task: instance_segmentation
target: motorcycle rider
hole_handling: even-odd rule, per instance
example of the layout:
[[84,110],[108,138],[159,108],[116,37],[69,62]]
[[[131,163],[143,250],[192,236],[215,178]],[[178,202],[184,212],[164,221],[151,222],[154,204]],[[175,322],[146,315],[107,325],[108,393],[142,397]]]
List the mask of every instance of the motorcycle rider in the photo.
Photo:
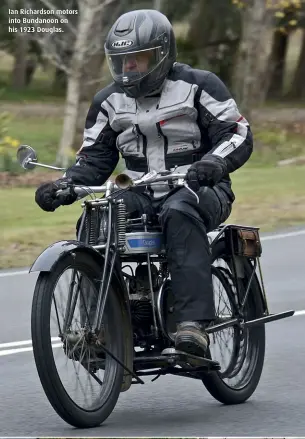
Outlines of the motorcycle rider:
[[177,329],[175,344],[176,349],[204,357],[210,341],[205,329],[215,317],[209,246],[207,233],[217,227],[229,217],[235,197],[231,187],[230,173],[241,167],[251,156],[253,148],[252,134],[247,120],[240,114],[236,104],[223,82],[213,73],[176,62],[177,50],[173,29],[167,17],[155,10],[136,10],[124,14],[116,20],[108,34],[105,44],[105,53],[113,82],[95,95],[87,115],[84,132],[83,144],[77,154],[76,163],[68,169],[62,179],[42,184],[37,190],[35,198],[39,206],[46,211],[53,211],[59,206],[73,203],[77,196],[72,193],[58,199],[55,195],[61,181],[69,179],[75,184],[88,185],[102,185],[111,175],[119,161],[119,152],[125,162],[126,172],[131,178],[139,178],[146,172],[171,170],[177,166],[176,172],[187,172],[186,180],[190,188],[197,192],[200,204],[187,188],[174,188],[170,182],[149,186],[146,190],[138,188],[125,192],[124,198],[130,217],[138,217],[144,213],[151,215],[157,214],[163,231],[175,302]]

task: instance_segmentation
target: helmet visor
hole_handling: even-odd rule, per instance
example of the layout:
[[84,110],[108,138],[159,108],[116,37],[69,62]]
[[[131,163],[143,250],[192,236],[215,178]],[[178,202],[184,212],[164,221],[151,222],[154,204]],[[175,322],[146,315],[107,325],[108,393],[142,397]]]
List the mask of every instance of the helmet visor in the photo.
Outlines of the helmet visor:
[[164,59],[166,55],[161,47],[133,52],[129,52],[114,54],[110,54],[106,53],[106,57],[109,68],[114,81],[121,83],[123,85],[131,85],[136,83],[154,70]]

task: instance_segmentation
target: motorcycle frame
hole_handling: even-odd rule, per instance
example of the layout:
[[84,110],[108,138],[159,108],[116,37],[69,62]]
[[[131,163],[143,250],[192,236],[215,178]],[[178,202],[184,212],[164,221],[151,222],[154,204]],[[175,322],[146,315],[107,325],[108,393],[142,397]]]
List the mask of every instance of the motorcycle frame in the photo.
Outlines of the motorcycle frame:
[[[97,331],[101,324],[104,310],[108,294],[116,258],[124,255],[124,248],[118,246],[117,221],[117,206],[124,201],[121,199],[113,199],[114,184],[108,181],[105,198],[94,200],[86,200],[82,205],[85,210],[83,214],[82,223],[79,232],[78,238],[80,237],[84,227],[85,222],[86,210],[89,207],[103,207],[108,209],[108,227],[106,244],[98,245],[92,245],[92,248],[104,254],[105,262],[103,269],[102,278],[98,295],[97,309],[94,321],[93,329]],[[258,267],[259,271],[259,282],[261,293],[261,298],[264,309],[264,314],[258,318],[244,322],[241,316],[210,326],[207,330],[208,333],[212,333],[237,325],[241,328],[251,327],[292,316],[295,311],[287,311],[275,314],[269,313],[260,260],[260,256],[252,258],[248,258],[252,269],[246,288],[245,294],[242,300],[239,304],[241,310],[245,307],[250,291],[251,285],[255,278],[258,280],[255,272]],[[233,236],[230,232],[230,228],[235,227],[240,227],[244,229],[252,230],[258,228],[246,226],[238,226],[234,224],[221,225],[216,231],[217,235],[211,244],[211,252],[219,240],[222,239],[227,230],[229,233],[231,244],[228,250],[232,261],[233,281],[240,301],[240,288],[238,278],[238,264],[236,255],[233,252]],[[155,295],[152,284],[151,261],[164,262],[165,258],[161,255],[152,256],[149,252],[138,255],[128,255],[125,261],[135,262],[146,259],[148,266],[148,271],[150,290],[152,302],[155,335],[158,339],[158,328],[164,333],[163,327],[159,328],[157,324],[157,315]],[[145,221],[145,216],[132,220],[133,223],[138,221],[144,225],[144,231],[147,231],[147,225]],[[125,192],[129,188],[119,191],[115,191],[115,193]],[[123,276],[130,277],[126,273],[122,272]]]

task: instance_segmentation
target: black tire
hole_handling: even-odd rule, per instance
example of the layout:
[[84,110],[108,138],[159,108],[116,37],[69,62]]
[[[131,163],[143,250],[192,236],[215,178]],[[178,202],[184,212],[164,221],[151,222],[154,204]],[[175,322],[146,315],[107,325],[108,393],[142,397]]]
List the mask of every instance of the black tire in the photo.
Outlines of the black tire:
[[[248,328],[245,333],[248,337],[249,354],[250,359],[248,369],[248,379],[238,388],[234,388],[224,381],[221,370],[213,372],[204,376],[202,380],[206,388],[213,397],[220,402],[227,405],[242,403],[249,399],[256,389],[259,383],[263,368],[265,355],[265,328],[263,324],[252,328]],[[256,277],[252,282],[247,302],[245,320],[251,320],[262,316],[264,311],[263,304],[261,297],[260,286]],[[228,270],[221,268],[214,268],[214,273],[222,283],[230,302],[236,302],[233,295],[235,294],[229,281],[231,277]],[[225,245],[223,241],[219,241],[215,246],[213,250],[213,262],[217,259],[223,259],[229,266],[230,262],[225,253]],[[230,365],[231,376],[234,368],[234,361],[236,362],[235,371],[240,371],[240,364],[237,364],[237,353],[239,346],[241,350],[241,340],[238,339],[239,335],[239,331],[234,331],[234,346],[236,353],[236,360],[232,359]],[[245,278],[241,279],[240,286],[243,296],[250,275],[252,271],[249,260],[244,259]],[[239,362],[246,360],[247,352],[243,352],[244,356]]]
[[[114,360],[109,360],[112,368],[106,377],[110,379],[106,381],[104,395],[97,398],[99,406],[96,410],[83,409],[70,397],[61,380],[56,366],[51,343],[51,336],[50,321],[53,293],[56,287],[57,282],[65,271],[72,268],[79,271],[90,280],[100,280],[102,269],[90,255],[76,252],[73,258],[69,255],[58,262],[51,272],[41,272],[36,283],[32,305],[31,326],[34,357],[41,384],[50,403],[61,418],[71,425],[80,428],[89,428],[99,426],[111,414],[117,402],[120,392],[123,379],[123,368]],[[118,294],[114,288],[110,285],[105,311],[109,320],[109,329],[111,344],[111,351],[122,363],[124,360],[124,350],[122,328],[122,317]]]

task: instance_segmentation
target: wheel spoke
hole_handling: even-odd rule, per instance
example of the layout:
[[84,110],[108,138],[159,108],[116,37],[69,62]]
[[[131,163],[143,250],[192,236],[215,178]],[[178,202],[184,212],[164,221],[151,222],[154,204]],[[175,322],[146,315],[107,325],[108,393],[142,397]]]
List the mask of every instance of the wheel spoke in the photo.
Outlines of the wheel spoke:
[[58,309],[56,303],[56,301],[53,293],[52,298],[53,302],[54,300],[54,305],[56,314],[56,318],[58,325],[59,333],[59,337],[63,336],[62,335],[62,332],[60,323]]

